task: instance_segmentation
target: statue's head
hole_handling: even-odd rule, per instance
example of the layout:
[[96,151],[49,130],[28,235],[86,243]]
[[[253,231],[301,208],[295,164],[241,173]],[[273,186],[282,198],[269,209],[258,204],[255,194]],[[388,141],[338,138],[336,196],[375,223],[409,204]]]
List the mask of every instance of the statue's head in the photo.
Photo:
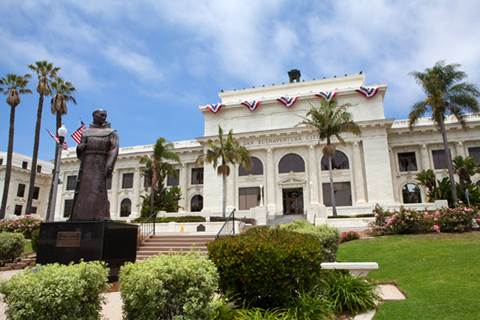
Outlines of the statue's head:
[[93,115],[93,123],[97,125],[102,125],[107,122],[106,121],[107,115],[107,111],[102,109],[98,109],[94,111],[92,115]]

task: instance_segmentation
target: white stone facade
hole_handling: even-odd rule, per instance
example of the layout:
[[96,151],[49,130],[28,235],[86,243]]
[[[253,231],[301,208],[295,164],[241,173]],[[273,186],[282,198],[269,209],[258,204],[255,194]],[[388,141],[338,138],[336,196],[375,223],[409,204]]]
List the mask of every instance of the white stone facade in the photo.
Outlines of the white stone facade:
[[[196,140],[173,142],[180,158],[178,185],[181,189],[183,197],[180,203],[182,215],[194,211],[192,198],[201,195],[203,199],[202,215],[220,215],[221,207],[222,181],[211,165],[204,164],[203,183],[197,184],[192,181],[192,169],[200,167],[194,162],[204,150],[203,143],[217,134],[219,124],[225,131],[232,129],[236,137],[262,165],[262,173],[257,175],[240,175],[238,165],[231,169],[231,174],[227,180],[227,210],[236,208],[240,216],[260,217],[265,214],[270,218],[292,212],[305,214],[311,219],[329,214],[328,197],[324,197],[324,192],[329,192],[323,185],[329,182],[328,171],[321,168],[323,141],[319,141],[316,132],[298,125],[311,106],[319,104],[319,98],[314,94],[326,90],[336,90],[338,105],[349,104],[348,109],[361,129],[361,136],[343,135],[346,144],[338,144],[336,149],[344,155],[343,169],[334,170],[334,180],[348,205],[339,206],[339,214],[354,214],[371,212],[376,203],[389,207],[399,207],[404,201],[401,189],[408,183],[415,183],[415,176],[422,169],[434,168],[439,177],[446,175],[446,169],[436,169],[442,167],[440,156],[436,150],[442,149],[440,132],[429,119],[423,119],[410,131],[408,127],[408,121],[385,119],[383,103],[387,85],[378,85],[378,94],[368,99],[355,91],[366,83],[363,75],[351,75],[346,77],[293,83],[257,88],[221,92],[220,97],[224,107],[215,114],[204,107],[199,108],[205,117],[204,137]],[[121,148],[109,192],[112,219],[129,219],[138,216],[141,208],[141,195],[145,194],[142,166],[139,162],[140,157],[151,152],[152,145]],[[470,115],[467,120],[467,131],[450,118],[446,120],[447,132],[453,156],[480,155],[480,115]],[[65,182],[60,186],[55,219],[63,219],[65,200],[73,199],[73,190],[67,190],[68,176],[76,176],[79,164],[74,149],[62,153],[61,179]],[[294,170],[281,173],[279,167],[283,157],[292,154],[303,163],[303,170]],[[282,96],[298,97],[297,102],[289,109],[275,100]],[[131,214],[127,217],[120,217],[120,207],[124,199],[131,201]],[[262,100],[260,107],[252,112],[240,103],[246,100]],[[426,207],[425,191],[420,189],[420,199],[415,193],[413,206]],[[122,185],[125,172],[134,174],[132,184]],[[248,192],[258,192],[252,198],[248,196]]]
[[[12,160],[12,170],[6,212],[6,218],[14,217],[26,214],[26,205],[28,193],[31,167],[31,158],[27,156],[17,153],[13,153]],[[32,205],[37,211],[30,213],[39,215],[44,218],[46,213],[51,183],[53,166],[51,162],[38,160],[37,165],[37,172],[35,184],[38,189],[38,196],[35,192]],[[7,156],[7,152],[0,152],[0,198],[3,193]]]

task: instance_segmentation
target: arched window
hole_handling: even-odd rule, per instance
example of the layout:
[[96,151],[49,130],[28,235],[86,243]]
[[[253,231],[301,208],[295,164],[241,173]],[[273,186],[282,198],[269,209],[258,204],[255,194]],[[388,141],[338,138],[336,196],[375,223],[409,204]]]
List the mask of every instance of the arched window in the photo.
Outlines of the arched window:
[[131,200],[127,198],[121,201],[120,210],[120,217],[128,217],[131,213]]
[[250,157],[251,165],[251,166],[250,170],[248,170],[240,164],[239,171],[239,176],[256,175],[263,175],[263,166],[262,161],[255,157]]
[[[347,156],[343,152],[336,150],[335,153],[332,158],[332,169],[335,170],[344,170],[349,169],[349,162]],[[328,157],[324,155],[321,160],[321,170],[326,171],[324,170],[329,170],[329,168]]]
[[421,195],[420,188],[415,184],[411,183],[407,183],[407,184],[403,186],[402,191],[403,203],[421,203]]
[[291,153],[286,155],[280,160],[279,165],[279,173],[298,172],[305,172],[305,164],[303,159],[297,154],[295,154]]
[[203,196],[199,195],[196,195],[192,197],[191,202],[191,212],[200,212],[203,208]]

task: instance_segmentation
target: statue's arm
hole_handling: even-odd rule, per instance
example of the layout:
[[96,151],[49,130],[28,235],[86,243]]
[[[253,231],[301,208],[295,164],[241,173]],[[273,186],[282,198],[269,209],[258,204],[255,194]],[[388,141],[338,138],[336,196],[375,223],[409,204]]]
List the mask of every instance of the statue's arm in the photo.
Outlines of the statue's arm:
[[80,142],[77,146],[76,151],[78,160],[79,158],[80,160],[82,156],[84,151],[86,150],[87,146],[87,137],[84,135],[83,135]]
[[111,176],[112,173],[115,165],[116,160],[118,156],[119,148],[119,138],[118,133],[114,131],[110,136],[111,149],[109,151],[107,160],[106,164],[106,168],[107,172],[106,173],[107,177]]

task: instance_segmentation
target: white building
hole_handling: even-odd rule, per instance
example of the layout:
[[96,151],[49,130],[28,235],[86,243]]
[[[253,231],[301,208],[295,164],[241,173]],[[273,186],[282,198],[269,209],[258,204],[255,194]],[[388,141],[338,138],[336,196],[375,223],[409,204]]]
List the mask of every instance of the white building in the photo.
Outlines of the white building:
[[[26,205],[28,193],[31,167],[31,158],[27,156],[17,153],[13,153],[12,160],[12,170],[6,212],[6,218],[23,215],[26,214]],[[39,160],[37,163],[37,172],[35,184],[36,185],[33,196],[32,206],[33,210],[28,214],[37,214],[44,218],[47,210],[48,198],[51,184],[53,165],[51,162]],[[3,193],[6,167],[7,152],[0,152],[0,198]]]
[[[204,136],[196,140],[174,142],[175,148],[181,159],[178,178],[170,177],[166,184],[180,186],[183,196],[180,205],[185,212],[203,211],[201,214],[218,215],[221,211],[222,182],[210,164],[203,168],[195,164],[195,160],[205,150],[201,143],[217,134],[219,125],[226,130],[232,129],[237,139],[248,148],[253,158],[252,173],[236,166],[227,180],[227,208],[237,208],[240,216],[266,216],[270,218],[291,214],[305,214],[311,219],[329,214],[330,200],[328,182],[328,172],[322,158],[322,148],[326,142],[318,140],[316,131],[297,126],[312,105],[318,105],[320,92],[327,94],[335,92],[338,105],[349,103],[348,110],[361,129],[361,136],[344,134],[345,144],[337,146],[337,153],[334,160],[334,173],[335,191],[339,214],[369,213],[377,203],[387,207],[404,205],[426,207],[425,192],[415,184],[415,175],[423,169],[433,169],[440,176],[447,175],[440,132],[429,119],[421,119],[411,132],[407,120],[385,119],[383,103],[387,88],[385,84],[366,87],[371,92],[362,94],[358,90],[366,85],[364,75],[352,75],[337,78],[289,83],[257,88],[223,91],[219,95],[223,106],[215,113],[215,106],[199,108],[204,115]],[[151,152],[152,145],[121,148],[109,192],[112,219],[137,217],[141,208],[141,195],[145,194],[144,179],[139,161],[140,157]],[[467,119],[468,130],[464,130],[452,119],[447,119],[446,124],[452,156],[473,156],[480,161],[480,116],[471,114]],[[58,220],[70,209],[79,164],[74,149],[63,152],[61,177],[65,183],[60,187],[56,211]],[[282,97],[296,98],[296,102],[288,108],[277,100]],[[245,101],[262,101],[253,112],[244,105]]]

